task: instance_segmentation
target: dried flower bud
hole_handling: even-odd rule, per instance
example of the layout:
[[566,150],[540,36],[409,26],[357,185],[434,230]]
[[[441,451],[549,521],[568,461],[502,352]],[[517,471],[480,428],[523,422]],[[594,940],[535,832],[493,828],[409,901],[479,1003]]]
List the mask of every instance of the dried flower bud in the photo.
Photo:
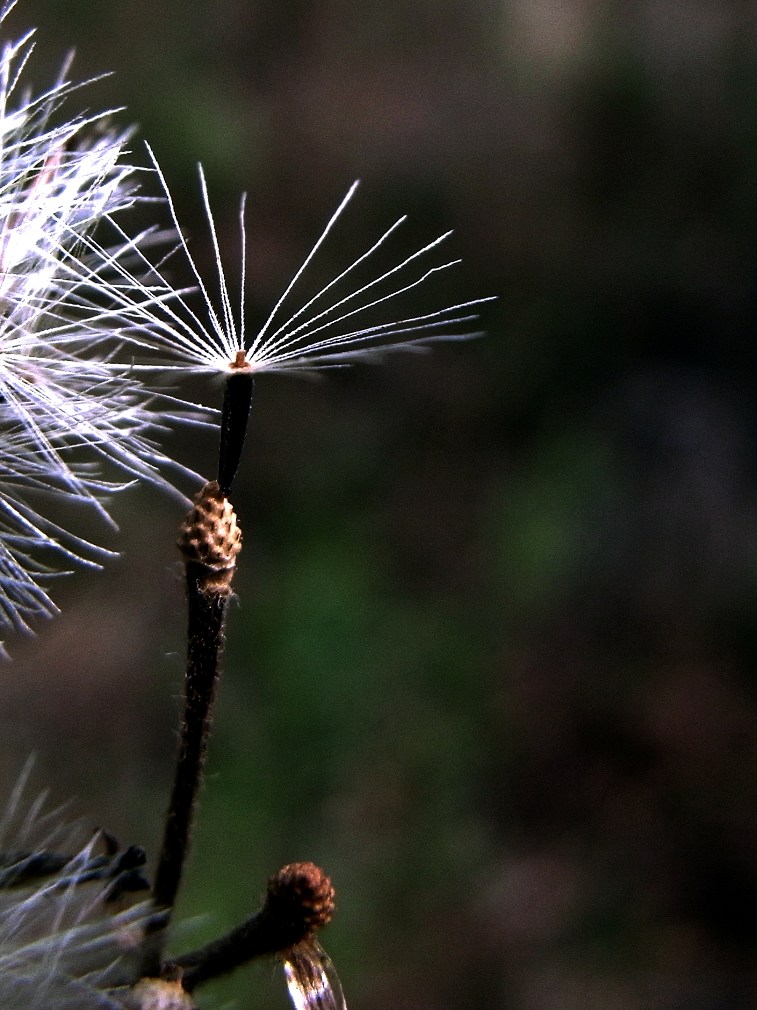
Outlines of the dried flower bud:
[[226,595],[231,592],[231,581],[237,555],[241,549],[242,537],[232,506],[222,493],[216,480],[205,484],[195,498],[194,506],[188,514],[182,526],[178,545],[187,563],[197,565],[208,571],[202,582],[202,591]]
[[318,866],[311,862],[298,862],[289,864],[280,869],[269,881],[264,911],[271,926],[281,937],[280,949],[293,946],[330,922],[335,909],[334,889],[329,878]]

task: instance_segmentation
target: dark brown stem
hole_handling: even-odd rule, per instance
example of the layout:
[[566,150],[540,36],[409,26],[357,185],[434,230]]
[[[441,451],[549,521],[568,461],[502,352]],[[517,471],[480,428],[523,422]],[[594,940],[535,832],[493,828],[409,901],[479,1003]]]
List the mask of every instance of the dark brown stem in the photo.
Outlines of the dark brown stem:
[[207,981],[232,971],[256,958],[285,952],[311,936],[330,921],[334,910],[334,892],[329,878],[312,862],[288,864],[270,879],[265,902],[262,908],[242,924],[220,938],[197,950],[165,962],[162,968],[163,978],[180,980],[184,990],[191,993],[196,987]]
[[272,942],[266,913],[262,909],[244,923],[227,934],[197,950],[168,961],[162,966],[163,977],[180,979],[183,989],[190,993],[198,986],[207,981],[230,972],[256,958],[276,953],[278,947]]
[[163,939],[177,895],[189,847],[206,758],[212,711],[219,676],[226,615],[236,557],[241,547],[241,535],[231,506],[215,482],[210,482],[199,492],[182,528],[179,546],[185,558],[188,612],[188,643],[183,712],[179,748],[169,806],[151,899],[156,909],[164,911],[160,935],[146,938],[144,974],[158,974],[162,956]]
[[[253,394],[253,377],[251,371],[237,366],[226,380],[222,410],[219,453],[218,482],[222,493],[229,495],[239,465],[246,436]],[[240,361],[245,362],[243,353]]]
[[173,786],[153,890],[153,900],[156,907],[170,909],[174,905],[190,841],[195,809],[207,754],[207,742],[212,719],[212,709],[220,672],[219,664],[222,648],[228,597],[204,591],[205,575],[203,567],[195,563],[187,563],[188,649],[184,704],[179,751],[176,764]]

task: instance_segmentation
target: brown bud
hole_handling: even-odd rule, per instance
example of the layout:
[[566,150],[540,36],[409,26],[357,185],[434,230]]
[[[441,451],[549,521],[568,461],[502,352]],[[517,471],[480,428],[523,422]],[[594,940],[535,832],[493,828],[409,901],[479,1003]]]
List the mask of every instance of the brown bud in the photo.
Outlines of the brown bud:
[[281,947],[292,946],[311,935],[330,921],[335,910],[334,889],[328,876],[312,862],[299,862],[286,865],[270,879],[264,909],[265,914],[271,925],[282,938]]
[[187,563],[197,565],[206,570],[202,590],[226,595],[231,591],[231,580],[237,555],[241,549],[242,536],[231,504],[220,490],[217,481],[205,483],[195,498],[194,504],[181,527],[178,545]]

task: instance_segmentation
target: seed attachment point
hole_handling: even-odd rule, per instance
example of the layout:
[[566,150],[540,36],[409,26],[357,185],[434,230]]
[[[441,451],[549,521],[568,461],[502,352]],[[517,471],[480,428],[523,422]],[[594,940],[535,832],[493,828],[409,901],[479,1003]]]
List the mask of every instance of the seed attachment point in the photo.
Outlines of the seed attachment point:
[[236,351],[234,359],[230,362],[229,367],[231,371],[244,371],[251,370],[251,367],[246,358],[246,353],[244,349],[240,349]]

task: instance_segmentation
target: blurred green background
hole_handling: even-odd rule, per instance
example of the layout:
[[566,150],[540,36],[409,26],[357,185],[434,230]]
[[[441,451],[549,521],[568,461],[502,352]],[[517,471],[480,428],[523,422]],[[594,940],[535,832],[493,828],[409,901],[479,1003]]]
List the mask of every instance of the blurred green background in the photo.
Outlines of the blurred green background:
[[[248,190],[251,321],[264,318],[354,177],[364,182],[341,232],[352,248],[407,211],[406,252],[451,226],[462,268],[412,301],[420,312],[457,298],[500,295],[485,312],[486,339],[331,375],[321,383],[265,376],[257,385],[252,431],[235,502],[245,536],[199,828],[181,902],[177,950],[217,935],[253,910],[270,872],[294,858],[319,861],[337,885],[339,913],[324,937],[354,1010],[591,1010],[724,1010],[757,1007],[757,507],[754,320],[757,295],[757,6],[748,2],[605,0],[385,0],[381,5],[319,0],[272,3],[22,0],[5,32],[39,25],[39,46],[26,78],[44,87],[72,45],[79,76],[116,71],[80,95],[92,109],[124,104],[162,163],[200,263],[211,264],[194,163],[203,162],[235,278],[239,192]],[[6,793],[30,750],[38,754],[34,781],[128,842],[157,848],[171,771],[182,669],[182,590],[174,540],[182,509],[146,490],[116,502],[124,556],[100,575],[80,575],[59,586],[63,617],[12,648],[16,658],[0,677],[0,756]],[[202,994],[201,1006],[286,1007],[280,974],[260,965]],[[214,439],[183,435],[172,448],[202,473],[214,469]],[[345,265],[340,239],[323,247],[323,271]],[[194,390],[212,403],[218,389]]]

